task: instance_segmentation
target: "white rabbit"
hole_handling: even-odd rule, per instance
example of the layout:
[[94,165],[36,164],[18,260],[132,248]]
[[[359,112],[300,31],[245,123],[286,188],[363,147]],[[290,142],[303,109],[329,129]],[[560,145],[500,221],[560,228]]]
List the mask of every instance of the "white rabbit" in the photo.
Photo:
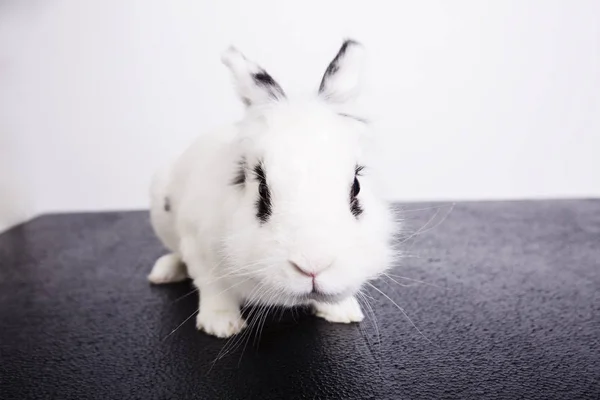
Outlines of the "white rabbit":
[[354,295],[367,280],[375,278],[389,266],[393,253],[390,245],[394,226],[388,206],[375,195],[363,165],[362,138],[369,126],[365,121],[350,114],[350,108],[359,92],[364,50],[362,45],[352,40],[346,40],[324,74],[318,91],[308,99],[291,100],[267,72],[232,47],[223,53],[222,61],[231,71],[240,97],[246,106],[246,113],[241,121],[211,134],[203,135],[169,167],[155,175],[151,190],[151,221],[156,234],[172,253],[158,258],[148,278],[153,284],[175,282],[190,277],[199,291],[200,303],[196,327],[218,337],[228,337],[241,331],[246,325],[239,308],[246,303],[287,306],[312,305],[317,315],[329,321],[346,323],[361,321],[364,316]]

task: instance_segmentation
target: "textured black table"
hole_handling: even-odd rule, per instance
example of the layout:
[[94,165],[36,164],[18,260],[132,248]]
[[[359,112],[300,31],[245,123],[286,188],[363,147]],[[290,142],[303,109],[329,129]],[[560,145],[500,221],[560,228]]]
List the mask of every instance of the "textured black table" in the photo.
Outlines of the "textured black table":
[[0,235],[0,399],[156,399],[212,398],[219,399],[365,398],[372,399],[600,399],[600,200],[594,200],[561,201],[459,203],[452,209],[445,205],[406,205],[401,213],[407,224],[402,246],[410,254],[391,273],[423,281],[429,285],[394,277],[402,286],[384,278],[375,284],[405,310],[423,336],[389,300],[374,290],[370,291],[377,327],[369,320],[360,325],[332,325],[303,311],[275,313],[266,321],[260,340],[255,334],[248,344],[215,361],[226,342],[196,332],[192,318],[169,336],[170,332],[196,310],[196,293],[180,298],[192,289],[188,282],[163,287],[151,287],[145,279],[154,260],[164,252],[151,231],[146,212],[45,215]]

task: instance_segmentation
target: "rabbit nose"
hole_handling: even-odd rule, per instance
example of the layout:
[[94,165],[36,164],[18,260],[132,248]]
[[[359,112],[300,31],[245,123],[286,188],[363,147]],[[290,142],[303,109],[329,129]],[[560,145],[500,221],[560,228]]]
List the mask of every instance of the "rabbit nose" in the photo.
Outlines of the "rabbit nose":
[[322,268],[307,268],[307,267],[291,260],[289,260],[289,262],[296,271],[305,276],[313,278],[313,279],[320,273],[324,270],[328,268],[332,264],[326,265]]

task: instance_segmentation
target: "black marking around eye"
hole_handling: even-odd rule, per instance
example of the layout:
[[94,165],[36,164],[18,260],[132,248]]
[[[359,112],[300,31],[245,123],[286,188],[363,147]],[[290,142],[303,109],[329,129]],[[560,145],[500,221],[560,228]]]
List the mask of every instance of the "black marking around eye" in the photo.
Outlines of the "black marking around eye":
[[358,218],[363,212],[364,211],[360,202],[357,198],[353,198],[351,201],[350,206],[351,211],[354,216],[358,219]]
[[257,211],[256,214],[257,217],[261,223],[266,223],[271,215],[272,211],[271,194],[268,186],[266,181],[266,177],[263,165],[260,163],[254,167],[254,172],[259,183],[258,198],[256,204]]
[[170,199],[167,197],[165,197],[164,202],[164,211],[166,212],[170,212],[171,210],[171,206]]
[[322,93],[325,89],[326,81],[339,70],[339,64],[341,60],[345,54],[349,46],[354,45],[360,44],[357,41],[350,39],[345,40],[340,49],[335,57],[330,63],[325,72],[320,84],[319,93]]
[[245,183],[246,179],[246,163],[245,159],[242,158],[238,163],[238,168],[234,179],[232,182],[233,185],[242,185]]
[[253,79],[257,86],[264,88],[269,94],[269,96],[276,100],[285,97],[285,94],[283,90],[275,80],[264,70],[260,70],[259,72],[252,75]]

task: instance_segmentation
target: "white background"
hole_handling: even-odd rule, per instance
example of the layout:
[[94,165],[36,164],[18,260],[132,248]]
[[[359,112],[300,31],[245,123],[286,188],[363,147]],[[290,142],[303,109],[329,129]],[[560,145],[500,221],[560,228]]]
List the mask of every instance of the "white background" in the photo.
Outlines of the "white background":
[[265,0],[177,1],[137,0],[90,1],[32,0],[0,3],[0,228],[36,214],[56,211],[147,208],[147,188],[153,169],[181,151],[198,134],[239,117],[242,110],[232,90],[229,75],[219,59],[221,51],[232,43],[265,67],[287,91],[313,91],[344,37],[354,37],[365,44],[369,53],[368,75],[364,101],[376,132],[386,194],[393,200],[446,200],[600,196],[600,2],[592,0],[436,1],[297,1]]

